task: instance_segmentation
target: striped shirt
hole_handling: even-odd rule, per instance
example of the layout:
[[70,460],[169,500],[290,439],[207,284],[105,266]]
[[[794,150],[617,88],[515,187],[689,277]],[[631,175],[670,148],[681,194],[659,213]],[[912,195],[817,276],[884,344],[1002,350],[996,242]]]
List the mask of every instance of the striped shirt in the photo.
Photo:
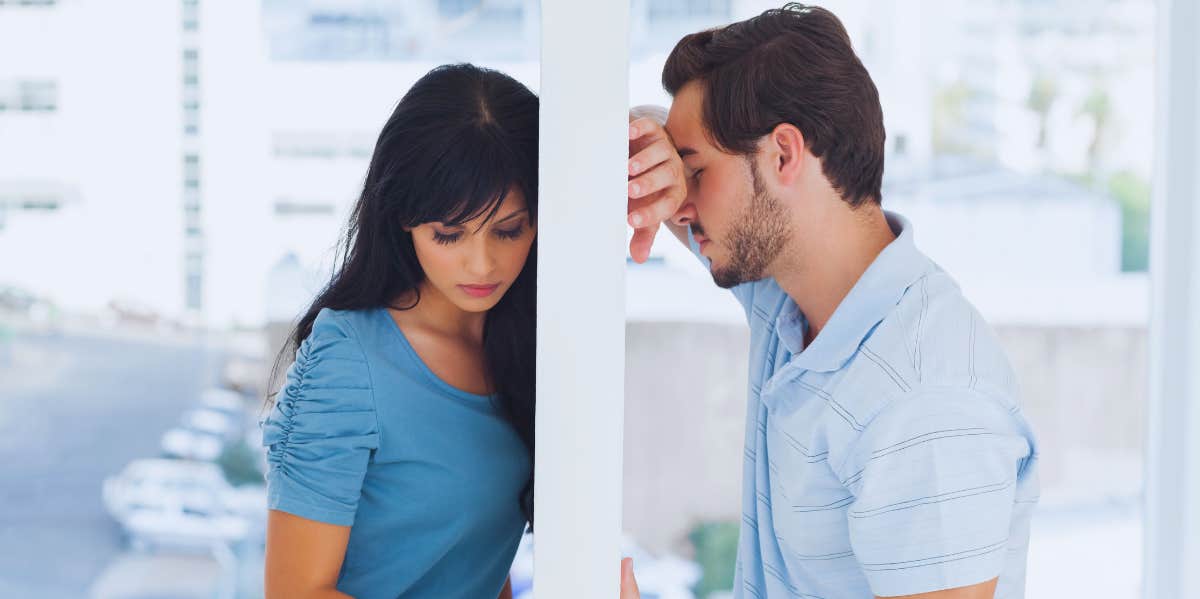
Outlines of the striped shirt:
[[744,452],[743,503],[734,597],[750,599],[786,597],[838,599],[904,595],[967,586],[999,578],[995,598],[1023,598],[1030,519],[1038,495],[1035,440],[1018,404],[1014,374],[996,337],[949,276],[915,247],[911,225],[897,214],[886,213],[897,238],[870,265],[813,342],[804,348],[806,322],[796,305],[771,278],[742,285],[731,290],[744,307],[751,331],[749,394]]

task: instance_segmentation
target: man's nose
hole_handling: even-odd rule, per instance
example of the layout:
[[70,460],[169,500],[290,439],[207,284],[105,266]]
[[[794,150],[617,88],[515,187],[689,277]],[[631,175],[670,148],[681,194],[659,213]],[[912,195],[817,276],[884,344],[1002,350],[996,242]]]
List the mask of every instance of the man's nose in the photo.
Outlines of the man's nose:
[[671,222],[678,226],[687,226],[692,222],[697,220],[697,213],[694,202],[689,201],[685,201],[683,205],[670,217]]

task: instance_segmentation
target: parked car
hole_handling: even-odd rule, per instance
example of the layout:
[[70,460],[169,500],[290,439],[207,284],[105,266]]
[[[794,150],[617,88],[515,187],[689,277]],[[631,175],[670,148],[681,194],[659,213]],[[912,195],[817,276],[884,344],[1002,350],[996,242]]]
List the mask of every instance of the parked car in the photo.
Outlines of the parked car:
[[102,496],[105,507],[121,526],[127,538],[134,547],[167,546],[206,547],[215,542],[235,541],[248,534],[256,520],[266,519],[266,492],[261,486],[234,488],[226,481],[220,468],[213,463],[164,459],[140,459],[129,463],[120,474],[106,479],[103,484]]
[[241,394],[233,390],[215,387],[201,391],[199,404],[202,408],[222,413],[228,416],[239,420],[243,418],[245,414],[244,402]]
[[103,504],[112,516],[119,521],[123,520],[129,512],[139,508],[168,506],[178,504],[182,509],[207,512],[222,508],[222,494],[230,489],[219,467],[212,463],[163,459],[140,459],[130,462],[118,475],[105,479],[102,489]]
[[145,551],[164,548],[178,549],[209,550],[217,543],[228,545],[239,541],[247,536],[251,528],[250,521],[245,517],[221,511],[209,512],[184,509],[178,503],[153,507],[140,506],[129,511],[121,522],[130,546],[136,550]]
[[242,423],[240,415],[231,415],[224,412],[208,408],[199,408],[186,411],[181,418],[182,428],[219,437],[225,442],[236,440],[241,435]]
[[186,460],[195,460],[203,462],[212,462],[218,459],[225,446],[224,440],[221,436],[185,428],[176,427],[168,430],[162,435],[161,446],[164,455],[168,457],[180,458]]

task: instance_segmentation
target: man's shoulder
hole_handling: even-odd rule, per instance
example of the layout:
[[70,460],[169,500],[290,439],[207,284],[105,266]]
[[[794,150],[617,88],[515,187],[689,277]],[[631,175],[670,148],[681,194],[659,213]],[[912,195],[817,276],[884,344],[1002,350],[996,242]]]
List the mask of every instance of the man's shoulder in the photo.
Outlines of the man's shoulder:
[[949,276],[937,270],[915,282],[893,309],[864,341],[848,366],[835,394],[839,401],[862,422],[866,422],[897,398],[934,393],[957,393],[964,397],[976,397],[983,401],[997,401],[1008,409],[1017,406],[1017,391],[1014,373],[997,335]]

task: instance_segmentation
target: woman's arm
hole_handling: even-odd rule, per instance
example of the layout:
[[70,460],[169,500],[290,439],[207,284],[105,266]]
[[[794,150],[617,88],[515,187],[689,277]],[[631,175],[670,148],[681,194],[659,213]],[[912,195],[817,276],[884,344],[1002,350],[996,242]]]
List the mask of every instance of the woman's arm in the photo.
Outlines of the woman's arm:
[[269,510],[265,559],[265,599],[354,599],[349,595],[337,591],[336,586],[349,538],[350,528],[311,520],[278,510]]
[[512,599],[511,581],[511,577],[507,579],[498,599]]

